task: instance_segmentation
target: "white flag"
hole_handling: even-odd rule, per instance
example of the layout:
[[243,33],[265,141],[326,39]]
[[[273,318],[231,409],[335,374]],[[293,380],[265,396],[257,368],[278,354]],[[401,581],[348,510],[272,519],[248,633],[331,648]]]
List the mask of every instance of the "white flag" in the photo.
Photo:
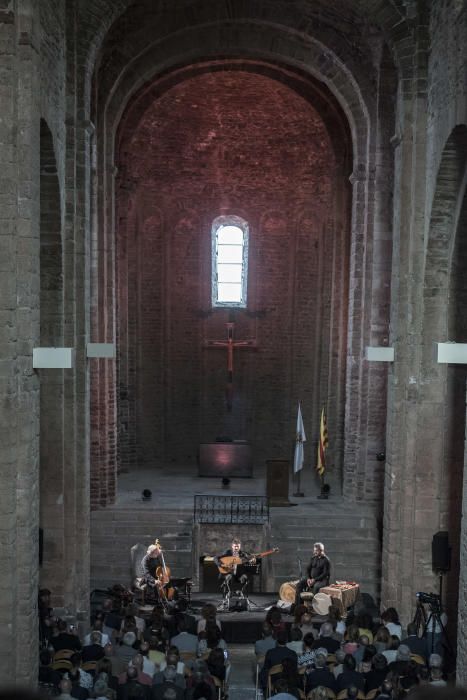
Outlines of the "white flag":
[[296,440],[294,458],[294,473],[298,472],[302,469],[304,460],[304,444],[306,441],[306,437],[304,429],[300,402],[298,408],[297,422],[296,433]]

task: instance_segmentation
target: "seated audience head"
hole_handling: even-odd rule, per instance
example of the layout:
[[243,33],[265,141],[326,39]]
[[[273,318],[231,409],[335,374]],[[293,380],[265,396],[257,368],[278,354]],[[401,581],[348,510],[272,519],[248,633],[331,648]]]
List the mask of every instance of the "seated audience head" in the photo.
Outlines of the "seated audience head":
[[71,680],[67,677],[63,677],[60,681],[59,684],[59,688],[62,694],[70,694],[72,689],[72,684]]
[[77,652],[74,652],[70,657],[70,664],[71,662],[73,668],[79,668],[81,664],[81,654]]
[[327,700],[328,698],[328,692],[326,688],[322,686],[319,686],[314,689],[311,692],[307,697],[312,700]]
[[288,693],[289,691],[289,685],[287,679],[283,677],[279,677],[275,682],[274,685],[274,690],[275,694],[284,693]]
[[320,636],[323,637],[329,637],[333,634],[333,629],[332,624],[328,622],[324,622],[321,626],[320,631]]
[[285,646],[287,643],[288,639],[286,630],[279,629],[276,634],[276,639],[277,645],[281,646]]
[[350,625],[347,629],[345,635],[345,640],[349,642],[356,643],[358,643],[359,639],[359,629],[357,625]]
[[397,650],[396,660],[399,661],[408,661],[410,660],[411,652],[409,647],[405,645],[401,644],[400,644]]
[[194,687],[192,696],[193,700],[209,700],[212,696],[212,690],[210,685],[206,681],[200,680]]
[[311,648],[314,643],[315,639],[312,633],[306,633],[303,639],[304,644],[307,649],[311,649]]
[[126,676],[128,681],[133,681],[137,680],[138,676],[138,670],[139,670],[136,666],[129,664],[126,671]]
[[123,636],[122,641],[123,645],[130,647],[132,647],[135,643],[137,638],[135,633],[131,631],[127,631]]
[[400,624],[399,619],[399,617],[397,611],[394,607],[388,607],[381,615],[381,619],[386,623],[391,623],[399,625]]
[[360,646],[362,646],[367,647],[369,644],[369,638],[367,635],[363,634],[364,635],[360,635],[359,638],[358,642]]
[[105,697],[107,693],[108,689],[108,687],[106,681],[102,679],[97,679],[94,685],[93,689],[93,693],[95,697]]
[[340,648],[336,650],[335,654],[336,660],[338,664],[343,664],[346,654],[344,650],[341,648]]
[[400,641],[401,641],[397,635],[391,635],[390,637],[389,646],[389,650],[396,650],[398,649],[400,645]]
[[346,670],[349,670],[354,671],[356,667],[356,661],[354,657],[350,654],[346,654],[343,661],[343,665]]
[[150,647],[149,642],[145,641],[142,641],[140,645],[140,646],[139,650],[142,656],[147,657],[148,657]]
[[373,657],[372,662],[373,668],[378,671],[382,671],[387,668],[388,664],[388,662],[385,656],[381,653],[378,653]]
[[388,630],[385,626],[380,626],[382,627],[379,627],[374,638],[374,641],[380,643],[387,645],[389,645],[390,641],[390,634]]
[[112,676],[112,663],[111,659],[107,657],[104,657],[98,661],[96,671],[98,674],[101,673],[106,673],[109,677]]
[[179,654],[174,653],[170,651],[167,655],[166,660],[167,662],[167,666],[171,666],[175,668],[177,667],[179,659],[180,659]]
[[302,630],[298,627],[293,627],[290,632],[290,637],[291,641],[301,641],[303,637],[303,635]]
[[430,669],[435,668],[441,668],[442,666],[442,658],[439,654],[435,653],[433,653],[429,655],[428,665]]
[[90,636],[90,643],[96,645],[100,645],[102,641],[102,633],[99,631],[93,631]]
[[350,685],[347,690],[347,698],[350,700],[355,700],[358,696],[358,688],[354,685]]
[[325,668],[327,659],[327,656],[322,653],[319,652],[323,650],[317,650],[317,652],[315,656],[315,665],[317,669],[321,669]]
[[138,652],[133,658],[130,663],[136,668],[140,671],[142,671],[144,663],[144,661],[143,656],[139,653]]
[[265,620],[262,624],[262,637],[264,638],[271,637],[273,632],[273,630],[271,624]]
[[62,619],[58,619],[57,624],[57,628],[60,634],[61,633],[66,633],[67,631],[67,623],[66,621]]

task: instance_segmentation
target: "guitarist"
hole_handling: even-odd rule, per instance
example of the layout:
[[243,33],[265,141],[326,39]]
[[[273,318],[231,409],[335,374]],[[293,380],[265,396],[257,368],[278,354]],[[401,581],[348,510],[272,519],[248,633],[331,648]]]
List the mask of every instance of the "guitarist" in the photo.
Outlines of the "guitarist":
[[[244,595],[248,584],[248,576],[244,573],[239,576],[237,566],[233,566],[231,571],[226,574],[220,573],[219,578],[222,581],[221,586],[224,598],[230,597],[232,585],[239,584],[242,595]],[[222,567],[222,559],[225,557],[236,557],[251,562],[252,564],[256,563],[256,559],[249,553],[241,549],[241,541],[237,538],[232,538],[231,547],[224,551],[221,555],[214,557],[214,561],[218,567]]]

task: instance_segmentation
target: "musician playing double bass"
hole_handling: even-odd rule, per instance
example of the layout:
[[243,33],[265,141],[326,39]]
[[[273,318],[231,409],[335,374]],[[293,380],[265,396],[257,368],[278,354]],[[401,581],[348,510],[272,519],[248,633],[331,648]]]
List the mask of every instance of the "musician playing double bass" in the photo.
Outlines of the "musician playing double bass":
[[[238,572],[237,566],[233,566],[231,571],[226,574],[220,573],[219,579],[222,581],[221,586],[225,598],[230,596],[232,587],[237,583],[240,587],[241,592],[244,596],[248,583],[248,576],[244,573]],[[234,557],[242,559],[245,562],[256,563],[256,557],[241,549],[241,541],[237,538],[232,538],[231,547],[218,556],[214,557],[214,561],[218,567],[222,567],[222,559],[225,557]]]
[[143,571],[143,577],[148,585],[153,588],[162,585],[156,572],[159,567],[163,567],[161,547],[157,544],[151,544],[147,549],[146,555],[142,558],[141,564]]

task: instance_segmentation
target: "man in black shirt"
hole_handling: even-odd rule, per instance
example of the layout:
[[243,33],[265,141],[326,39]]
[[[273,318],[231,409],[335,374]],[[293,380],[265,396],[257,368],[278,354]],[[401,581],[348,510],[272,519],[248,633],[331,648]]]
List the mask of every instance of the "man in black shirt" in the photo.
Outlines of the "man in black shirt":
[[313,547],[313,555],[307,570],[307,578],[303,578],[297,583],[295,604],[299,605],[301,601],[300,594],[305,590],[311,590],[315,595],[322,588],[329,585],[330,575],[330,562],[324,551],[324,545],[318,541]]
[[214,557],[214,561],[219,569],[221,582],[221,586],[225,598],[230,597],[232,585],[238,584],[243,595],[245,591],[248,583],[248,576],[241,569],[241,564],[227,565],[225,561],[223,562],[224,557],[233,557],[241,559],[245,562],[247,561],[256,562],[249,553],[241,549],[241,542],[238,538],[233,538],[230,548],[224,551],[221,555]]

